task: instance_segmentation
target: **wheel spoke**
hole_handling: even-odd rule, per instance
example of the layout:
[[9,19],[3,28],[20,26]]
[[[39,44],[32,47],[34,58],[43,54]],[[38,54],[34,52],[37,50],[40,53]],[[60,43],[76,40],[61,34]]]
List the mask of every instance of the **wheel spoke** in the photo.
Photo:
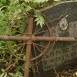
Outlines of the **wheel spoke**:
[[44,31],[37,32],[33,35],[37,35],[43,33],[48,32],[48,30],[44,30]]
[[[12,46],[9,47],[12,48],[22,45],[23,43],[19,44],[17,44],[16,46],[16,44]],[[0,50],[10,50],[6,47],[7,48],[3,47],[0,47]]]
[[26,44],[25,42],[23,46],[22,45],[21,54]]
[[33,43],[36,49],[40,52],[41,52],[41,51],[38,46]]
[[35,45],[45,48],[45,46],[35,43],[34,42]]
[[38,29],[36,29],[38,30],[34,32],[33,35],[34,35],[40,31],[42,29],[40,28]]
[[17,49],[15,52],[19,51],[23,46],[22,45],[18,48]]
[[34,34],[37,32],[38,28],[38,26],[36,26],[34,30],[34,31],[33,35]]
[[35,33],[38,29],[38,26],[36,26],[34,31]]
[[2,48],[4,47],[0,48],[0,50],[8,50],[8,48]]
[[33,42],[33,44],[34,54],[36,57],[36,52],[35,47]]
[[27,31],[26,32],[25,30],[24,35],[27,36]]

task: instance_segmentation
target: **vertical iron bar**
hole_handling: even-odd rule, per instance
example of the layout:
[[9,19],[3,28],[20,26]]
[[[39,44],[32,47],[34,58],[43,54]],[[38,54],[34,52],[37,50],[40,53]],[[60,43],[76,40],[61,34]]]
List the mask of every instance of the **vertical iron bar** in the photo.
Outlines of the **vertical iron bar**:
[[[24,73],[24,77],[29,77],[29,73],[30,61],[31,51],[31,47],[32,41],[30,40],[28,40],[26,47],[26,61]],[[28,36],[31,37],[32,37],[32,33],[33,25],[33,17],[31,16],[29,21],[28,32]]]

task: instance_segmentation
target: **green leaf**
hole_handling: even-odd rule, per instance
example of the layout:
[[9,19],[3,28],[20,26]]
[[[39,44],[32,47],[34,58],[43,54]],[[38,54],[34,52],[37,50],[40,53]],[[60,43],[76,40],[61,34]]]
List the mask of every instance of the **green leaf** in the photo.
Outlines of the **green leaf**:
[[14,74],[12,73],[7,73],[11,76],[14,76]]
[[28,4],[26,7],[26,11],[30,11],[32,9]]
[[5,77],[7,77],[7,71],[4,76]]
[[2,3],[6,3],[6,0],[1,0]]
[[36,10],[35,13],[34,18],[35,16],[35,19],[36,25],[40,25],[42,27],[44,24],[44,20],[43,16],[42,16],[40,11],[38,10]]
[[3,77],[5,73],[2,73],[0,76],[1,77]]
[[25,0],[25,2],[30,2],[30,0]]
[[3,69],[0,70],[3,72],[5,72],[5,70]]
[[49,0],[34,0],[34,2],[39,3],[47,2]]
[[55,0],[53,1],[59,2],[61,0]]
[[47,0],[25,0],[25,2],[29,3],[30,2],[41,3],[49,1]]

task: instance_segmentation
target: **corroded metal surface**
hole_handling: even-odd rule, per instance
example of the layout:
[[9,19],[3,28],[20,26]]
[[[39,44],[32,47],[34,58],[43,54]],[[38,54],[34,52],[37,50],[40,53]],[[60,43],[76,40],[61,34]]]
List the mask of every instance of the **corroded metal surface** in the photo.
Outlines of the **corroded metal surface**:
[[[25,63],[26,61],[24,72],[24,77],[29,77],[29,72],[30,64],[31,52],[31,47],[32,41],[30,40],[27,41],[26,50],[26,54],[25,58],[26,56],[25,60],[26,58]],[[29,22],[28,31],[28,35],[31,39],[32,35],[33,25],[33,17],[31,16]]]
[[33,37],[27,36],[10,36],[0,35],[0,40],[6,40],[4,41],[12,40],[25,41],[31,40],[32,41],[76,41],[74,37],[49,37],[43,36],[45,37],[39,36],[34,37],[32,36]]

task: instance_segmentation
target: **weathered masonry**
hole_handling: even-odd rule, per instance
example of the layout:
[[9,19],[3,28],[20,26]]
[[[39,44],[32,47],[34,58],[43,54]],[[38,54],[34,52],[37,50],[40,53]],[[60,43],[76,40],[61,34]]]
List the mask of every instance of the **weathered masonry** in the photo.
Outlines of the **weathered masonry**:
[[[50,36],[53,37],[51,36],[55,37],[53,36],[58,37],[72,37],[76,39],[77,41],[77,3],[76,1],[72,2],[68,1],[67,2],[63,2],[55,5],[54,6],[50,6],[46,8],[42,9],[42,12],[44,16],[46,23],[49,27],[50,31]],[[53,71],[50,69],[55,69],[59,70],[60,69],[64,67],[62,66],[64,66],[77,61],[76,58],[77,60],[77,42],[75,42],[69,41],[71,42],[65,41],[67,42],[61,41],[62,42],[58,41],[59,42],[54,41],[50,43],[52,44],[51,46],[46,52],[44,56],[42,57],[42,61],[38,63],[40,64],[39,67],[40,74],[37,73],[37,76],[44,77],[48,76],[49,77],[53,77],[51,73]],[[46,32],[43,36],[47,35],[47,34]]]

